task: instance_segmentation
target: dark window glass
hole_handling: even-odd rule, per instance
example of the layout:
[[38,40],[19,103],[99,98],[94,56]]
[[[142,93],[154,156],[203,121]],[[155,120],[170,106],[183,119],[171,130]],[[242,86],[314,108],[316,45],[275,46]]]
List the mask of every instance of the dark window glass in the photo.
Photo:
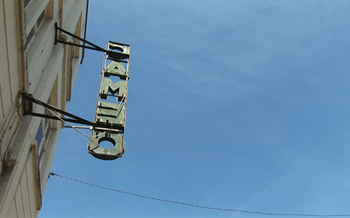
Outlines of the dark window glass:
[[33,37],[34,35],[34,27],[33,27],[28,34],[26,38],[26,48]]
[[43,10],[43,11],[39,17],[37,21],[37,27],[39,27],[45,16],[45,10]]
[[38,128],[35,138],[37,140],[38,144],[38,148],[39,148],[43,137],[42,122],[41,122]]
[[24,0],[24,7],[26,7],[31,1],[32,0]]

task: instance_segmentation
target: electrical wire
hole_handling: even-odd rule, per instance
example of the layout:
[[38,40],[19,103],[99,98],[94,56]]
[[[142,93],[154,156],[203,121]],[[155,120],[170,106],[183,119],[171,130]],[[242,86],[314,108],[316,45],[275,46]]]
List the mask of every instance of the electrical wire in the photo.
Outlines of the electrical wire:
[[350,216],[350,214],[330,214],[328,215],[310,214],[278,213],[262,212],[245,210],[233,209],[223,208],[204,206],[193,204],[164,199],[156,198],[139,194],[124,191],[106,187],[86,182],[76,179],[64,176],[51,172],[50,171],[50,175],[60,177],[69,180],[73,181],[90,186],[110,191],[112,191],[125,194],[148,199],[152,200],[181,205],[199,208],[212,210],[223,211],[233,212],[244,213],[256,214],[260,215],[281,216],[294,216],[315,217],[343,217]]
[[87,137],[90,138],[90,136],[81,131],[66,121],[64,120],[54,112],[48,108],[46,107],[38,101],[34,99],[35,102],[43,107],[47,110],[53,115],[63,122],[67,125],[69,126],[78,132]]

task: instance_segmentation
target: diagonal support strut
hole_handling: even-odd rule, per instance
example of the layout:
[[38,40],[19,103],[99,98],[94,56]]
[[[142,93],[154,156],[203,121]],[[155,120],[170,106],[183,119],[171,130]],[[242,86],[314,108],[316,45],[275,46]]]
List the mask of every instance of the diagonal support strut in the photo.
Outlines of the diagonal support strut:
[[[68,112],[62,110],[52,105],[46,103],[34,98],[32,95],[26,93],[22,93],[22,94],[24,101],[24,115],[36,116],[39,117],[56,120],[63,120],[67,122],[71,122],[86,125],[92,126],[95,129],[103,130],[113,132],[117,132],[121,133],[124,131],[124,127],[121,125],[109,123],[95,123],[87,120],[75,115]],[[51,115],[44,114],[33,112],[33,103],[40,105],[50,110],[64,115],[69,117],[71,118],[53,116]]]
[[[129,58],[129,54],[113,51],[113,49],[116,50],[120,50],[116,47],[112,46],[108,48],[112,50],[107,50],[103,48],[76,35],[70,32],[59,27],[58,26],[56,22],[55,24],[55,44],[60,43],[68,45],[80,47],[97,51],[104,52],[108,55],[110,59],[117,60],[121,60]],[[71,42],[64,41],[59,39],[58,34],[60,32],[64,33],[84,43],[82,44]],[[130,46],[130,45],[122,43],[109,41],[111,42],[111,43],[122,46]],[[90,46],[85,45],[85,43],[89,45]]]

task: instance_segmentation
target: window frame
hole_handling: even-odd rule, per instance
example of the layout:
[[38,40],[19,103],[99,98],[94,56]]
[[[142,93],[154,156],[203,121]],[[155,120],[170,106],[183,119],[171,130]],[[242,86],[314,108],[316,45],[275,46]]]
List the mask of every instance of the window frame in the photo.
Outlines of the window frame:
[[[30,46],[35,39],[35,38],[38,34],[41,28],[45,22],[47,16],[46,15],[46,7],[40,14],[36,21],[31,29],[27,35],[26,33],[26,49]],[[34,35],[32,32],[34,29]],[[40,23],[39,21],[40,19]]]
[[34,0],[23,0],[23,4],[25,9],[27,9],[33,1]]

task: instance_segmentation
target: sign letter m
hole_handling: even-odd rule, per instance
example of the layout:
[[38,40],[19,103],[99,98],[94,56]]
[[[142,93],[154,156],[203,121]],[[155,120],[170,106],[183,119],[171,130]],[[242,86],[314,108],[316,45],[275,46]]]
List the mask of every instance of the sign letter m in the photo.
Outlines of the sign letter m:
[[[107,99],[109,91],[112,95],[112,96],[116,96],[118,99],[118,101],[122,101],[126,91],[126,81],[120,81],[116,83],[113,83],[113,81],[109,79],[105,78],[103,80],[102,86],[102,90],[101,88],[102,93],[100,93],[102,99]],[[114,94],[119,93],[116,95]]]

